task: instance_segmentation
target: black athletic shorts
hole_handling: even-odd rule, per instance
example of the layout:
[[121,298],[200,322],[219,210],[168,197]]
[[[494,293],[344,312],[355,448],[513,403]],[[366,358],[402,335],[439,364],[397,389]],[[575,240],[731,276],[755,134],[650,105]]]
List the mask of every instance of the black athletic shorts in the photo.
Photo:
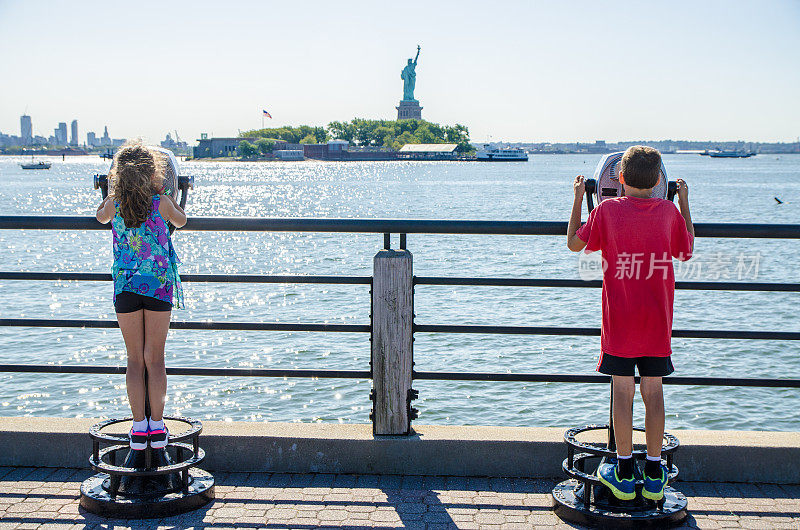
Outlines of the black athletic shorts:
[[597,368],[598,372],[608,375],[629,376],[635,376],[635,368],[638,368],[639,376],[657,377],[662,376],[666,376],[674,372],[674,368],[670,356],[662,357],[644,356],[629,358],[611,355],[606,353],[601,353]]
[[172,307],[171,303],[157,299],[156,298],[135,293],[124,291],[116,295],[114,304],[116,313],[130,313],[142,309],[153,311],[171,311]]

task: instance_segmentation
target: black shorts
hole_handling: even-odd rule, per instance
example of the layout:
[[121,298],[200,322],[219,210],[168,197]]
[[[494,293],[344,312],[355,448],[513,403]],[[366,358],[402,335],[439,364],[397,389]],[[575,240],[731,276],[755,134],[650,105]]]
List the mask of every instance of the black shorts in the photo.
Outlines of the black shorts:
[[169,302],[163,301],[152,297],[130,292],[124,291],[116,295],[114,304],[116,313],[130,313],[142,309],[153,311],[171,311],[173,305]]
[[662,377],[673,373],[674,369],[670,356],[660,357],[648,356],[644,356],[629,358],[611,355],[606,353],[601,353],[597,368],[598,372],[608,375],[627,376],[634,376],[637,367],[640,376],[653,377]]

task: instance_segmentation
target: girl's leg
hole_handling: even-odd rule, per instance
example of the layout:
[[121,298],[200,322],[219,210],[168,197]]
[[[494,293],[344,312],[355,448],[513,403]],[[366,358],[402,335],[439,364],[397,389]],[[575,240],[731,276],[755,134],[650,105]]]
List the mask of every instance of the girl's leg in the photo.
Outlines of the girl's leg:
[[645,406],[645,423],[647,450],[648,456],[660,458],[665,424],[665,412],[663,394],[662,377],[641,377],[640,390]]
[[635,381],[633,376],[619,376],[613,375],[613,422],[615,439],[617,447],[617,451],[619,455],[629,455],[632,451],[632,413],[633,401],[635,390]]
[[162,419],[167,387],[167,381],[164,356],[166,338],[169,330],[171,311],[152,311],[144,309],[144,326],[145,332],[143,352],[148,376],[148,386],[151,420],[158,421]]
[[145,365],[144,358],[144,328],[143,309],[128,313],[117,313],[117,317],[126,347],[127,354],[126,386],[130,407],[135,421],[141,421],[145,419],[145,393],[144,370]]

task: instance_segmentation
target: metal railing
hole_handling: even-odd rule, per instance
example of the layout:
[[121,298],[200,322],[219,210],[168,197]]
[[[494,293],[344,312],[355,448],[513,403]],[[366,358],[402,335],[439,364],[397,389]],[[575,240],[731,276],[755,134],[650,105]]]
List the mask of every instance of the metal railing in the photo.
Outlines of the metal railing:
[[[407,247],[407,234],[546,235],[564,236],[568,223],[533,221],[309,219],[303,218],[228,218],[194,217],[181,230],[216,231],[384,233],[384,248],[389,248],[392,234],[400,234],[400,249]],[[167,374],[193,376],[352,378],[370,379],[372,370],[342,370],[168,367]],[[531,373],[435,372],[412,370],[413,379],[422,380],[442,380],[582,383],[609,383],[610,377],[603,375],[587,375]],[[372,325],[239,322],[172,321],[172,329],[371,333]],[[371,276],[246,275],[238,274],[185,274],[182,279],[188,282],[372,285]],[[423,277],[414,276],[414,286],[434,285],[578,288],[599,288],[602,282],[551,278]],[[495,326],[414,324],[413,333],[460,333],[581,336],[600,336],[600,328],[540,326]],[[800,225],[696,223],[696,237],[737,238],[800,239]],[[71,217],[0,216],[0,229],[69,230],[108,230],[107,225],[102,225],[93,218]],[[663,379],[667,385],[691,385],[800,388],[800,379],[770,378],[671,377]],[[800,340],[800,332],[684,329],[673,330],[673,337],[751,340]],[[773,292],[800,292],[800,283],[732,282],[676,282],[676,288],[691,290]],[[126,368],[119,366],[54,365],[48,364],[0,364],[0,372],[83,374],[124,374]],[[87,328],[117,328],[117,321],[62,319],[0,318],[0,326]],[[111,274],[99,273],[2,271],[0,280],[67,281],[111,281]]]

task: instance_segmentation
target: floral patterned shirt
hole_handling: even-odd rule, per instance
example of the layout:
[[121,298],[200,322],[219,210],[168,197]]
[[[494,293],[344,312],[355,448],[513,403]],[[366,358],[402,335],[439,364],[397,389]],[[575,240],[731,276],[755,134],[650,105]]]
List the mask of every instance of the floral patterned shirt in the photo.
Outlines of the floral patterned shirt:
[[112,274],[114,281],[114,301],[118,294],[125,291],[152,297],[172,304],[173,292],[176,296],[178,309],[183,307],[183,294],[177,267],[180,262],[173,247],[166,221],[159,213],[160,197],[154,194],[152,202],[152,209],[146,220],[139,227],[127,228],[116,203],[116,214],[112,221],[114,263],[112,269]]

